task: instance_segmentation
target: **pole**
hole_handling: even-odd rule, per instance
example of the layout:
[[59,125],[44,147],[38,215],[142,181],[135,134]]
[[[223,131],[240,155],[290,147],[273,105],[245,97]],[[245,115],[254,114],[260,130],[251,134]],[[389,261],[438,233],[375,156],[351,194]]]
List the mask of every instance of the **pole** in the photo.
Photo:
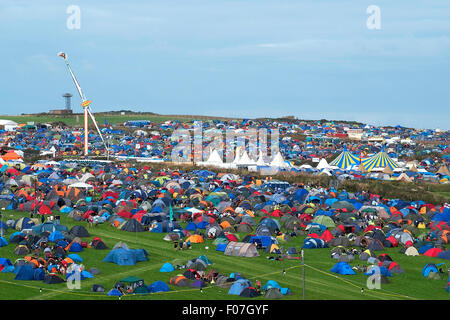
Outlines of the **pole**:
[[1,237],[3,237],[3,215],[5,208],[2,208],[2,212],[0,213],[1,229],[0,227],[1,233]]
[[305,300],[305,272],[304,255],[304,250],[301,251],[302,264],[303,268],[302,266],[302,282],[303,282],[302,286],[303,296],[303,300]]
[[88,114],[87,107],[85,107],[84,110],[84,129],[85,133],[84,140],[84,152],[86,159],[88,156]]

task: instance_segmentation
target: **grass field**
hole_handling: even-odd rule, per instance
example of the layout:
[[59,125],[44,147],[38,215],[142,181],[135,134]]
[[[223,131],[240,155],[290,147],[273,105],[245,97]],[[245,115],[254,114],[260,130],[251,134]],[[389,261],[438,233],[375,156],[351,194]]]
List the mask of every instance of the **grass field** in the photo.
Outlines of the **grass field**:
[[[111,248],[119,241],[123,241],[133,248],[145,248],[149,253],[149,261],[138,263],[134,266],[119,266],[115,264],[102,262],[110,250],[96,250],[90,247],[78,253],[83,259],[87,270],[95,266],[102,272],[93,279],[81,280],[82,286],[80,290],[69,290],[65,284],[49,285],[39,281],[15,281],[13,273],[0,273],[0,299],[37,300],[43,299],[47,300],[52,299],[62,300],[71,299],[117,299],[117,297],[109,297],[104,293],[91,293],[92,284],[102,284],[108,292],[116,282],[130,275],[144,278],[146,286],[160,279],[167,283],[171,277],[184,271],[179,269],[169,273],[159,273],[160,267],[166,262],[171,262],[175,259],[180,259],[184,263],[203,254],[214,263],[208,267],[207,272],[212,268],[227,276],[232,272],[239,272],[254,283],[258,279],[263,285],[269,280],[275,280],[283,287],[289,287],[293,294],[283,299],[302,300],[302,268],[300,260],[287,260],[279,261],[267,259],[268,254],[261,252],[261,256],[253,258],[229,257],[218,251],[209,239],[203,244],[193,244],[193,250],[174,251],[172,243],[162,240],[164,234],[147,232],[133,233],[118,230],[106,224],[89,229],[91,237],[82,239],[89,242],[97,235]],[[429,262],[438,263],[447,261],[424,256],[416,257],[409,257],[398,252],[399,248],[390,248],[376,254],[387,253],[405,270],[405,274],[396,274],[390,279],[390,283],[382,285],[381,290],[370,290],[365,287],[367,277],[362,274],[344,276],[328,272],[337,261],[330,258],[330,249],[305,249],[306,299],[368,299],[372,300],[415,299],[449,299],[450,295],[444,289],[448,275],[443,275],[441,280],[428,280],[421,275],[422,267]],[[187,287],[176,287],[168,285],[173,291],[146,295],[126,295],[122,299],[202,300],[243,299],[241,297],[227,294],[228,290],[213,286],[200,290]],[[10,243],[5,247],[0,248],[0,257],[9,258],[12,262],[21,257],[12,253],[15,245]],[[300,249],[304,237],[294,237],[292,241],[282,244],[286,248],[293,246]],[[28,215],[21,212],[6,211],[3,220],[16,219]],[[87,226],[85,222],[75,222],[71,219],[62,216],[62,221],[69,229],[76,224]],[[357,258],[351,262],[352,266],[365,264]],[[6,236],[7,240],[15,230],[9,230]],[[444,272],[450,266],[450,262],[443,266]],[[362,287],[366,288],[364,294],[360,293]],[[284,268],[287,275],[281,274]],[[44,289],[41,294],[39,288]],[[265,297],[254,298],[260,300]],[[209,250],[204,248],[209,245]]]
[[[94,115],[99,126],[103,126],[105,118],[110,125],[117,125],[132,120],[149,120],[156,124],[171,120],[190,121],[197,120],[222,119],[219,117],[199,116],[191,115],[170,115],[148,114],[125,114],[125,115],[105,113],[95,113]],[[65,116],[59,115],[37,115],[0,115],[0,119],[12,120],[20,124],[29,122],[40,123],[64,122],[67,126],[82,126],[84,121],[83,114],[77,114]],[[93,126],[91,119],[89,119],[89,123]]]

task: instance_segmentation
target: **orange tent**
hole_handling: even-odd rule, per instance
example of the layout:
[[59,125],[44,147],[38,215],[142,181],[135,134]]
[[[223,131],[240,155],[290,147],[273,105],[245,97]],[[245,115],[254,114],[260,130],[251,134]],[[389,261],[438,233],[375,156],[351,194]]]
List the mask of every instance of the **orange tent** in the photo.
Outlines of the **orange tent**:
[[7,161],[11,160],[15,160],[22,159],[17,153],[13,152],[9,152],[2,156],[3,161],[4,160]]
[[229,227],[231,227],[231,225],[228,221],[224,221],[219,225],[224,229],[225,229]]
[[192,243],[203,243],[204,241],[202,236],[194,234],[195,235],[192,235],[184,241],[186,242],[190,241]]

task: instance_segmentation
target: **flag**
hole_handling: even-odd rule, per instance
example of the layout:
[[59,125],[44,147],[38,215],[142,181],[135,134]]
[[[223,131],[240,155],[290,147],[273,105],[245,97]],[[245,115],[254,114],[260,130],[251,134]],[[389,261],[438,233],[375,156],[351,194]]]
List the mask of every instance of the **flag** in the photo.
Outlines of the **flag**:
[[60,52],[59,54],[58,52],[58,56],[62,57],[64,59],[68,58],[67,57],[65,53],[64,52]]
[[170,216],[169,221],[172,221],[173,219],[173,212],[172,207],[170,202],[169,206],[170,210]]
[[106,118],[104,118],[104,123],[105,127],[107,125],[109,125],[109,124]]

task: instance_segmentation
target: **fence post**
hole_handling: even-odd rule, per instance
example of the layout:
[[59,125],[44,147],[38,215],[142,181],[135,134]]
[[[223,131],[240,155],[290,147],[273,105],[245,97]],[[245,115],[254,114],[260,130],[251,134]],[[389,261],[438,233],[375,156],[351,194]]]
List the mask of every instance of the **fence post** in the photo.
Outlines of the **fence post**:
[[302,248],[301,252],[302,264],[303,271],[302,269],[302,279],[303,285],[302,283],[303,296],[303,300],[305,300],[305,272],[304,255],[304,251]]

